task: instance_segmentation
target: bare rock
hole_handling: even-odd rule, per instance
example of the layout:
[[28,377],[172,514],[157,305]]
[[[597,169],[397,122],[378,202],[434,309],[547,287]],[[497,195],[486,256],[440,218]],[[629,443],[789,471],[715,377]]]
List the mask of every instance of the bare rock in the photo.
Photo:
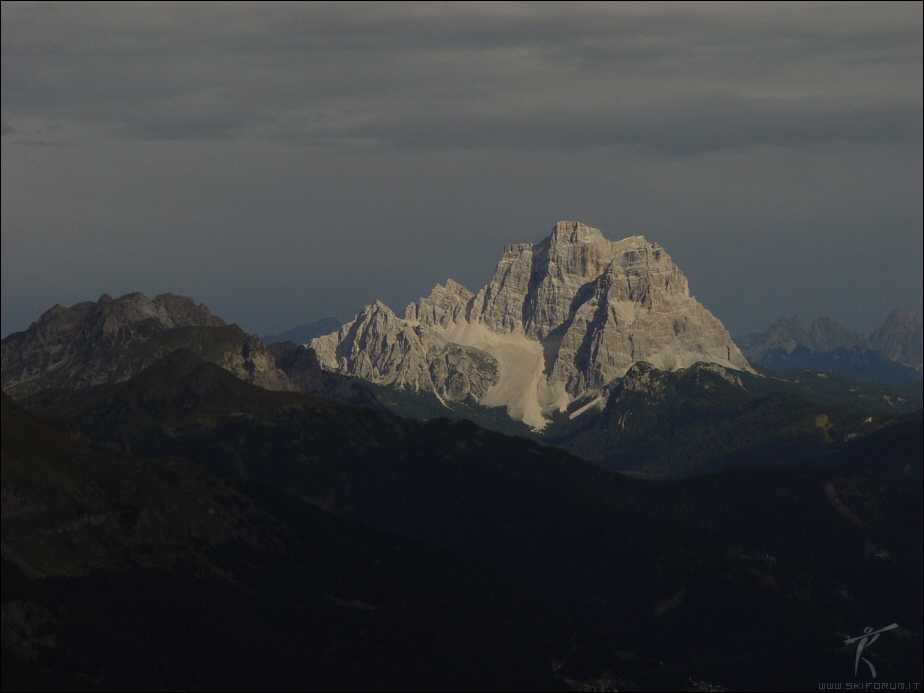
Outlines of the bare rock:
[[924,323],[920,317],[908,311],[896,309],[892,311],[883,324],[870,335],[870,341],[873,347],[887,358],[920,371],[924,360]]
[[406,309],[403,320],[379,301],[367,308],[337,332],[312,341],[322,367],[395,387],[431,391],[445,400],[478,402],[487,406],[505,406],[511,416],[541,429],[552,411],[563,410],[576,399],[599,397],[610,382],[623,376],[636,362],[646,362],[661,370],[677,370],[703,361],[738,370],[749,370],[749,365],[718,319],[690,295],[686,279],[663,248],[638,236],[609,242],[599,230],[577,222],[558,222],[548,237],[536,244],[507,245],[490,283],[475,295],[451,279]]
[[150,299],[140,293],[130,293],[115,299],[104,293],[97,302],[82,302],[67,308],[57,305],[47,311],[25,331],[8,336],[2,343],[2,386],[11,396],[20,398],[46,388],[82,388],[104,383],[124,381],[177,349],[188,349],[201,358],[221,366],[242,379],[270,389],[293,389],[285,375],[275,367],[275,361],[258,338],[212,314],[206,306],[186,297],[165,293]]

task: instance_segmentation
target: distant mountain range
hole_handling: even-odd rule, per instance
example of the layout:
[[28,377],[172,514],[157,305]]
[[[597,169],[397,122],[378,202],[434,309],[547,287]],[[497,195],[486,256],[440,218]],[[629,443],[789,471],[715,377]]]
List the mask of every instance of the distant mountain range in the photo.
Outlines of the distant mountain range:
[[863,380],[895,384],[922,377],[922,362],[924,358],[924,325],[921,318],[907,311],[893,310],[881,326],[865,337],[827,317],[815,319],[809,328],[805,329],[798,317],[780,318],[763,333],[753,333],[735,339],[745,356],[751,361],[779,371],[806,369],[844,375]]
[[[514,400],[532,408],[540,391],[549,392],[554,375],[579,362],[591,370],[553,387],[568,395],[567,382],[587,388],[593,362],[547,349],[549,380],[529,378],[538,361],[523,361],[525,348],[543,363],[522,327],[504,337],[457,316],[451,320],[441,307],[466,294],[445,290],[409,309],[410,314],[432,316],[412,325],[407,319],[389,318],[383,307],[308,346],[278,341],[266,347],[260,339],[223,320],[189,298],[166,294],[150,299],[139,293],[50,309],[26,330],[2,340],[3,390],[19,400],[43,391],[83,389],[98,384],[124,382],[178,349],[184,349],[248,382],[273,390],[300,392],[382,409],[413,418],[469,419],[488,428],[544,441],[614,470],[660,478],[684,476],[755,463],[794,463],[873,432],[923,405],[922,383],[891,388],[807,372],[791,375],[760,374],[748,367],[701,361],[685,367],[657,368],[644,359],[611,380],[562,399],[556,407],[529,410],[544,416],[542,429],[509,415]],[[620,254],[608,263],[609,281],[597,276],[590,285],[616,281],[615,260],[628,263],[648,279],[623,278],[641,292],[637,309],[649,330],[679,317],[658,316],[654,307],[669,305],[656,288],[658,275],[680,293],[673,299],[711,326],[707,339],[690,327],[683,338],[699,344],[725,338],[718,322],[687,296],[679,275],[660,250],[630,238],[628,255],[656,253],[664,266],[657,273]],[[539,250],[546,272],[566,277],[547,256],[591,258],[613,246],[594,230],[565,226]],[[351,354],[358,344],[366,344],[371,356],[356,350],[354,363],[371,365],[376,358],[398,365],[385,382],[372,382],[325,369],[315,349],[337,339],[343,343],[327,353]],[[773,332],[763,355],[777,353],[775,344],[810,339],[813,345],[856,344],[859,339],[829,321],[817,321],[809,331],[798,331],[796,320]],[[586,335],[618,331],[619,313],[630,309],[602,301],[607,310],[597,309],[599,328],[584,325]],[[470,335],[481,329],[486,350],[445,341],[446,330]],[[483,295],[497,299],[514,280],[509,266]],[[903,344],[889,330],[879,330],[882,343]],[[654,344],[630,329],[626,339],[633,344]],[[472,397],[476,371],[482,373],[481,399]],[[487,396],[492,392],[515,398],[504,406]],[[606,357],[606,339],[595,352],[598,366]],[[554,280],[549,290],[564,291]],[[442,382],[440,391],[424,386]],[[416,372],[418,380],[401,379]]]
[[[899,624],[875,644],[879,681],[921,681],[924,602],[922,380],[895,385],[863,382],[817,368],[781,373],[745,359],[719,322],[689,294],[685,279],[661,247],[636,237],[612,243],[591,227],[563,221],[540,244],[509,246],[490,284],[474,295],[451,280],[398,317],[381,303],[311,343],[261,341],[184,296],[133,294],[51,309],[2,343],[2,682],[4,690],[265,689],[346,690],[802,690],[853,676],[856,649],[843,643],[868,625]],[[920,324],[898,312],[867,339],[823,319],[806,329],[789,320],[749,344],[761,358],[871,353],[891,367],[909,370],[920,341]]]

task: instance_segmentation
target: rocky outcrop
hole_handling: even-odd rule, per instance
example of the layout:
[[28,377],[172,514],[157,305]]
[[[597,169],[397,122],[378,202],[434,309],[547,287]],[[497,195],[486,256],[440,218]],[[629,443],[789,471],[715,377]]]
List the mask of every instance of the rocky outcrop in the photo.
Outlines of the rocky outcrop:
[[293,389],[285,375],[276,368],[274,358],[256,335],[249,335],[235,325],[230,325],[190,298],[171,294],[162,294],[150,299],[140,293],[131,293],[115,299],[104,293],[97,302],[82,302],[67,308],[57,305],[47,311],[25,331],[8,336],[2,343],[2,387],[13,397],[20,398],[46,388],[81,388],[99,384],[126,380],[176,350],[184,347],[203,359],[219,365],[242,379],[270,389]]
[[445,400],[474,401],[487,406],[505,406],[512,416],[540,429],[554,410],[565,410],[574,400],[599,396],[607,384],[625,374],[639,360],[669,372],[703,361],[735,369],[750,368],[720,322],[690,295],[686,279],[663,248],[638,236],[614,242],[607,240],[599,230],[576,222],[558,222],[549,237],[536,244],[507,245],[490,283],[475,294],[451,280],[434,288],[430,296],[408,306],[402,319],[379,301],[365,309],[337,332],[311,342],[323,367],[399,388],[432,391]]
[[441,398],[457,401],[477,401],[497,382],[498,364],[489,353],[453,342],[444,337],[445,328],[455,324],[453,317],[464,320],[463,316],[452,312],[456,306],[452,285],[465,289],[451,281],[449,287],[437,286],[430,297],[408,307],[405,319],[400,318],[383,303],[377,302],[363,309],[354,321],[346,324],[336,333],[314,340],[311,345],[323,367],[337,372],[347,374],[379,384],[415,390],[431,391]]
[[885,357],[921,372],[924,359],[924,323],[920,317],[908,311],[896,309],[892,311],[883,324],[870,335],[870,344]]
[[742,352],[750,361],[759,363],[770,351],[779,350],[790,353],[799,346],[805,344],[807,340],[807,334],[798,316],[794,316],[788,319],[781,316],[762,333],[755,332],[742,336],[736,337],[735,341],[739,346]]
[[848,350],[869,348],[869,341],[861,335],[852,331],[845,326],[826,316],[814,319],[809,330],[809,343],[806,345],[818,352],[828,352],[843,348]]

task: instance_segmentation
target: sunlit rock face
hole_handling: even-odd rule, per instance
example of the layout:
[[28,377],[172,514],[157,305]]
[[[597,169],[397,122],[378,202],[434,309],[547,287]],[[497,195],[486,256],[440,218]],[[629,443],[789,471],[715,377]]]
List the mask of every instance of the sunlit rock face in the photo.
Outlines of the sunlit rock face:
[[445,400],[476,402],[488,406],[505,406],[510,416],[542,429],[552,411],[566,409],[574,400],[599,398],[607,384],[624,375],[633,364],[642,360],[662,370],[677,370],[702,361],[740,370],[750,367],[719,320],[690,295],[687,280],[663,248],[638,236],[610,242],[600,231],[579,222],[558,222],[549,236],[538,243],[507,245],[490,283],[475,294],[451,280],[434,288],[430,296],[408,306],[403,319],[379,302],[369,306],[337,332],[311,342],[323,367],[397,387],[431,391]]

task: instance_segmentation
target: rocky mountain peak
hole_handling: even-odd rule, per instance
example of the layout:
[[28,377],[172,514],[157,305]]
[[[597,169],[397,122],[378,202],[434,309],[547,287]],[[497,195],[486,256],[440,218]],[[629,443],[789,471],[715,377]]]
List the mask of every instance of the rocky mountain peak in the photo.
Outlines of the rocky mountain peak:
[[827,316],[814,319],[808,332],[809,338],[809,346],[817,351],[828,352],[840,348],[851,349],[868,348],[869,344],[863,336]]
[[782,371],[804,368],[821,371],[837,373],[864,380],[900,384],[915,377],[920,377],[922,358],[922,319],[911,312],[894,310],[882,325],[867,338],[826,316],[814,319],[807,330],[797,317],[777,319],[764,333],[752,333],[736,340],[749,361]]
[[405,312],[405,319],[419,322],[429,325],[437,325],[443,327],[469,318],[468,313],[474,294],[466,288],[452,279],[448,279],[445,285],[436,284],[429,297],[420,299],[418,304],[410,304]]
[[197,304],[192,298],[171,293],[162,293],[152,298],[152,303],[163,308],[176,326],[216,327],[228,324],[218,316],[213,315],[205,304]]
[[[607,240],[600,230],[577,222],[558,222],[549,236],[536,244],[508,245],[491,281],[476,297],[473,303],[473,313],[494,330],[504,332],[524,332],[528,337],[541,340],[568,319],[571,306],[580,290],[604,274],[612,263],[619,259],[613,271],[624,264],[630,271],[644,269],[648,258],[644,249],[657,250],[655,262],[670,258],[660,252],[659,247],[648,245],[642,236],[634,236],[615,242]],[[641,255],[633,255],[632,250],[640,250]]]
[[323,367],[381,383],[433,392],[445,400],[471,400],[487,406],[505,406],[511,416],[540,429],[551,412],[565,409],[574,399],[600,396],[605,386],[641,360],[665,371],[688,367],[701,360],[736,369],[750,368],[720,322],[690,295],[686,279],[662,247],[635,235],[619,241],[608,241],[600,230],[578,222],[562,221],[539,243],[507,244],[490,283],[476,293],[451,280],[435,287],[429,296],[407,307],[402,320],[379,301],[369,306],[338,332],[312,341]]
[[48,387],[79,388],[107,382],[118,382],[129,378],[176,349],[184,348],[229,370],[237,376],[265,386],[286,389],[288,385],[284,377],[276,371],[272,356],[268,355],[259,339],[213,315],[207,307],[187,297],[168,293],[149,298],[137,292],[114,298],[104,293],[97,302],[88,301],[75,304],[67,308],[57,305],[47,311],[25,331],[9,335],[2,343],[2,385],[15,396],[23,396]]
[[870,335],[870,341],[874,348],[891,360],[896,361],[921,371],[924,359],[924,324],[921,317],[907,310],[896,309],[891,312],[882,325]]
[[815,318],[807,330],[797,315],[790,318],[780,317],[763,333],[753,333],[737,340],[740,346],[750,360],[760,362],[771,354],[792,354],[799,346],[814,351],[825,353],[841,348],[849,350],[868,348],[869,344],[863,336],[827,316]]
[[124,329],[148,331],[188,326],[199,327],[225,326],[226,322],[211,313],[207,306],[196,303],[190,298],[169,293],[161,294],[151,299],[139,292],[133,292],[114,299],[109,294],[103,293],[97,302],[88,301],[75,304],[69,308],[57,304],[43,314],[26,330],[25,334],[41,335],[46,340],[54,340],[79,325],[86,336],[104,336]]
[[586,225],[580,222],[564,221],[558,221],[549,237],[550,244],[554,246],[563,244],[572,245],[582,243],[590,243],[605,242],[606,240],[600,230]]

